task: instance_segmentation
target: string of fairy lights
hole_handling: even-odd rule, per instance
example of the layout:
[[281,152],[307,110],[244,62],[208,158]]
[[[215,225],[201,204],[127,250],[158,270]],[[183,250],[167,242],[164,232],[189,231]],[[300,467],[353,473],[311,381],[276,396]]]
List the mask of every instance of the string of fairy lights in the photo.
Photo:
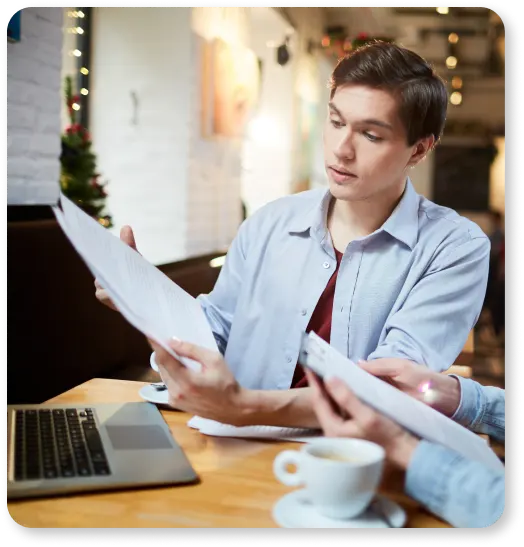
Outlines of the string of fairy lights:
[[[77,40],[76,47],[69,51],[69,55],[77,58],[77,62],[78,70],[81,76],[80,79],[81,83],[79,92],[83,97],[87,97],[89,91],[87,83],[88,81],[89,70],[83,60],[83,52],[80,45],[81,40]],[[82,37],[86,32],[86,26],[87,20],[86,13],[80,9],[72,9],[67,12],[67,15],[69,22],[67,29],[67,33],[76,35]],[[82,107],[82,103],[74,101],[71,107],[76,111],[80,111]]]
[[[84,35],[86,30],[82,24],[86,18],[85,12],[80,9],[68,10],[67,16],[70,20],[70,25],[67,29],[68,33],[75,34],[80,36]],[[446,59],[446,67],[450,70],[456,70],[459,63],[457,48],[460,38],[456,32],[451,32],[448,36],[448,55]],[[462,104],[463,98],[463,79],[458,75],[454,75],[451,80],[451,84],[450,103],[455,106]],[[81,61],[83,51],[77,47],[68,53],[78,58],[79,72],[84,78],[84,83],[86,83],[89,70]],[[435,7],[437,13],[444,16],[449,14],[449,7]],[[85,97],[89,94],[89,90],[86,84],[80,87],[80,94]],[[79,111],[82,105],[75,101],[72,105],[73,110]],[[321,46],[325,45],[323,41]],[[323,40],[329,39],[325,37]]]
[[[450,32],[447,38],[448,42],[448,55],[446,59],[446,67],[450,70],[456,70],[459,65],[458,52],[458,45],[460,38],[456,32]],[[451,91],[449,99],[451,104],[458,107],[463,101],[463,79],[458,75],[454,75],[451,79]],[[449,14],[449,7],[436,7],[437,13],[444,16]]]

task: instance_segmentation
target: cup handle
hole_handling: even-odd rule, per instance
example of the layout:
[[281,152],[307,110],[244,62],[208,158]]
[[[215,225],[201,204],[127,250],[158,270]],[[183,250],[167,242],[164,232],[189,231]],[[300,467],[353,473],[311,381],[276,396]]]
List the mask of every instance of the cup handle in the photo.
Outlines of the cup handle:
[[[275,475],[279,481],[288,486],[300,486],[303,482],[300,472],[300,463],[302,459],[302,455],[296,450],[287,450],[278,454],[274,461],[273,470]],[[290,464],[295,465],[297,469],[294,473],[290,473],[286,468]]]

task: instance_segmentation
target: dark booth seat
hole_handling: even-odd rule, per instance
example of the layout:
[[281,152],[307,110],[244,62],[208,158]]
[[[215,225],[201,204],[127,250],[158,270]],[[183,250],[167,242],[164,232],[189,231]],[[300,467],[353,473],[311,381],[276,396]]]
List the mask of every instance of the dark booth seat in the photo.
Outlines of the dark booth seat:
[[[143,335],[126,322],[119,314],[102,306],[96,299],[92,275],[54,220],[8,222],[7,269],[8,309],[7,336],[8,404],[25,403],[40,403],[94,377],[126,377],[125,370],[148,370],[150,349]],[[209,261],[220,253],[166,265],[159,268],[193,296],[210,291],[213,287],[220,269],[210,267]]]

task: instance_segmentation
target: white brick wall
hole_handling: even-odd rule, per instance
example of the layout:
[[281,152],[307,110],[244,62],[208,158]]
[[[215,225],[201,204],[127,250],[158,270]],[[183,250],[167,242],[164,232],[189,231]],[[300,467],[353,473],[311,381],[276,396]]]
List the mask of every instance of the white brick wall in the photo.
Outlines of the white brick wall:
[[59,190],[60,156],[60,127],[62,40],[62,8],[25,8],[21,14],[21,42],[7,44],[7,124],[8,148],[7,152],[8,204],[47,204],[56,202]]
[[[266,42],[283,38],[287,24],[283,21],[275,26],[269,11],[264,21],[250,15],[251,8],[202,8],[95,8],[93,26],[93,44],[90,98],[91,129],[100,172],[108,181],[108,209],[113,216],[116,234],[123,224],[131,224],[135,230],[138,247],[147,259],[157,264],[173,261],[226,248],[234,237],[241,221],[241,194],[246,199],[249,210],[254,210],[268,201],[289,193],[291,187],[293,143],[295,137],[295,64],[283,68],[276,65],[273,51],[267,48]],[[250,143],[243,159],[249,159],[251,172],[242,172],[242,144],[231,140],[209,140],[201,138],[201,48],[204,41],[215,37],[252,48],[263,59],[266,81],[260,111],[266,118],[277,121],[278,141]],[[133,96],[138,99],[135,111]]]
[[113,233],[118,234],[122,225],[129,224],[134,228],[139,251],[152,263],[161,264],[185,258],[186,198],[188,183],[189,134],[190,114],[190,8],[101,8],[94,8],[93,27],[93,47],[91,63],[90,116],[91,130],[99,171],[108,182],[107,210],[112,214],[114,223]]

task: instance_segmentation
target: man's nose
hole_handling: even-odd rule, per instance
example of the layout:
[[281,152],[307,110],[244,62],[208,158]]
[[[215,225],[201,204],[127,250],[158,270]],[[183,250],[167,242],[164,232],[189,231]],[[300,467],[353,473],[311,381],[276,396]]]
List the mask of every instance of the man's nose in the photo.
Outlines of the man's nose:
[[335,154],[338,159],[346,160],[350,160],[354,159],[355,155],[355,150],[352,135],[348,134],[343,136],[339,142],[335,150]]

